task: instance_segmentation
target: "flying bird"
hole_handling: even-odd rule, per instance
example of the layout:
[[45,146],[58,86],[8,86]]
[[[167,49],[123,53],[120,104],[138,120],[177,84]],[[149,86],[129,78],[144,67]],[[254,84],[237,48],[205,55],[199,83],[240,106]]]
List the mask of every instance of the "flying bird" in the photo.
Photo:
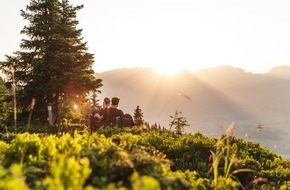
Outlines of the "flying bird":
[[185,98],[191,102],[192,101],[190,97],[189,96],[184,94],[185,93],[180,92],[179,91],[178,96],[181,96]]
[[258,132],[262,130],[263,128],[261,124],[257,124],[256,127]]

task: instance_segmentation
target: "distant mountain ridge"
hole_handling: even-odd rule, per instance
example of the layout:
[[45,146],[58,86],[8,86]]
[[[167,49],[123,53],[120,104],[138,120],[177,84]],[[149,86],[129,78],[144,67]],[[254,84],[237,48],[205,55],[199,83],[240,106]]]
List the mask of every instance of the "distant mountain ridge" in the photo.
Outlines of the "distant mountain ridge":
[[278,66],[271,69],[267,74],[273,76],[277,77],[290,78],[290,66],[282,65],[283,66]]
[[[100,96],[101,101],[106,96],[110,97],[117,96],[121,97],[120,106],[125,112],[133,114],[138,104],[143,111],[145,120],[152,124],[155,122],[159,123],[163,126],[168,127],[170,120],[169,116],[174,115],[176,110],[181,111],[191,125],[187,130],[189,132],[195,132],[200,131],[206,134],[214,136],[221,134],[230,123],[235,122],[237,126],[236,134],[242,136],[246,133],[252,133],[252,139],[266,138],[268,140],[282,140],[281,134],[277,134],[274,132],[281,130],[284,135],[290,135],[290,131],[288,124],[290,125],[290,79],[290,66],[275,67],[265,74],[255,74],[246,72],[239,68],[234,68],[230,66],[221,66],[216,68],[200,70],[194,73],[183,71],[172,76],[161,75],[157,74],[154,70],[145,68],[121,69],[109,71],[102,73],[96,73],[97,77],[102,79],[104,85],[101,89],[102,92]],[[254,133],[256,124],[263,123],[263,127],[267,129],[262,137],[256,136],[261,134]]]
[[[187,71],[183,71],[173,76],[166,76],[157,74],[154,70],[145,68],[122,69],[114,70],[96,74],[98,78],[103,79],[104,85],[101,90],[102,92],[101,96],[107,96],[111,97],[116,95],[121,97],[121,106],[129,112],[133,112],[134,108],[138,105],[142,108],[146,119],[154,123],[154,121],[163,123],[167,121],[170,114],[174,113],[174,109],[178,109],[188,116],[189,121],[193,122],[202,118],[213,120],[224,117],[233,120],[240,120],[238,119],[259,121],[269,118],[269,115],[274,116],[281,116],[290,114],[290,95],[290,76],[286,75],[290,72],[290,66],[283,66],[274,68],[265,74],[256,74],[248,73],[241,69],[228,66],[221,66],[215,68],[202,70],[192,73]],[[191,98],[191,102],[181,97],[177,94],[184,94]],[[151,110],[152,106],[161,113],[158,113]],[[171,98],[175,98],[174,102]]]

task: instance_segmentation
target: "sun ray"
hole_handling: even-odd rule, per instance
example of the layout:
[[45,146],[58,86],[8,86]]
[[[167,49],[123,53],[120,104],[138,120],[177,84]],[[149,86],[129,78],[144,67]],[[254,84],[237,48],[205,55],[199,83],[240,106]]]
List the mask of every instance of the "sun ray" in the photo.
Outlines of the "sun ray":
[[183,69],[177,65],[165,65],[167,66],[161,65],[154,65],[156,66],[152,66],[153,70],[159,74],[162,75],[173,75],[178,73]]

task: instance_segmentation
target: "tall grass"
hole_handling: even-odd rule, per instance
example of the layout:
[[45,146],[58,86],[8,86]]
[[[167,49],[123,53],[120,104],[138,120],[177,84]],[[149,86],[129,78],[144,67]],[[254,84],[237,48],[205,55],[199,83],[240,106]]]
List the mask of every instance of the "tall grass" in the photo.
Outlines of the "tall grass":
[[[215,152],[211,151],[212,162],[212,166],[210,172],[213,172],[213,178],[212,185],[213,189],[235,189],[239,187],[243,189],[246,189],[234,175],[238,173],[245,172],[250,172],[257,173],[257,171],[250,169],[244,168],[246,169],[239,169],[233,170],[233,165],[237,164],[241,161],[237,159],[237,149],[231,149],[230,138],[230,137],[234,132],[235,127],[235,123],[233,123],[226,129],[226,133],[219,138],[216,144],[216,150]],[[223,169],[222,174],[219,170],[220,167],[219,167],[222,162],[223,164]],[[264,181],[267,179],[261,178],[257,179],[254,180]]]

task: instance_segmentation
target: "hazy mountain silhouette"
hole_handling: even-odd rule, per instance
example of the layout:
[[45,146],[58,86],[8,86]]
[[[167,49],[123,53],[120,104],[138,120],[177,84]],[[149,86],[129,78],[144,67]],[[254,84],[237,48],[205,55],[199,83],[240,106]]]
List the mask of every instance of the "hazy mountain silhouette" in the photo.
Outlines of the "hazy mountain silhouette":
[[279,66],[272,68],[268,73],[268,75],[270,75],[274,77],[276,77],[290,79],[290,66]]
[[[269,148],[275,140],[275,146],[280,143],[276,140],[287,139],[282,135],[289,135],[290,131],[287,127],[290,122],[290,79],[287,74],[290,73],[290,66],[283,66],[274,68],[266,74],[256,74],[248,73],[241,69],[228,66],[221,66],[216,68],[201,70],[195,73],[184,71],[172,76],[161,75],[157,74],[154,70],[142,68],[111,70],[107,72],[96,74],[98,78],[103,79],[102,93],[100,98],[118,96],[121,98],[120,107],[126,112],[132,114],[138,104],[143,111],[145,120],[152,124],[156,122],[167,128],[170,121],[170,115],[174,115],[175,111],[180,110],[189,122],[191,126],[186,130],[189,132],[195,132],[200,131],[209,135],[216,136],[224,132],[224,130],[230,123],[235,122],[237,135],[243,136],[245,133],[250,134],[253,139],[262,140]],[[256,126],[258,123],[263,125],[263,130],[257,133]],[[275,131],[279,133],[272,133]]]

